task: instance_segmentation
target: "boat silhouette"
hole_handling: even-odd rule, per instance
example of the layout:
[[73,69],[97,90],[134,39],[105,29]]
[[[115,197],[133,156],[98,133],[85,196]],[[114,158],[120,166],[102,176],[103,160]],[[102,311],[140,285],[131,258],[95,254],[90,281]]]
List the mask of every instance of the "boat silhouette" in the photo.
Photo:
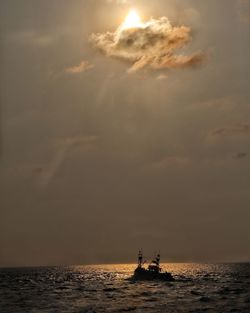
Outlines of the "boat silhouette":
[[160,253],[158,253],[148,266],[148,268],[145,268],[144,265],[147,262],[143,260],[143,255],[142,250],[139,250],[138,257],[138,265],[134,272],[134,274],[132,278],[135,280],[152,280],[171,281],[175,281],[174,277],[172,275],[170,272],[162,272],[162,270],[160,266]]

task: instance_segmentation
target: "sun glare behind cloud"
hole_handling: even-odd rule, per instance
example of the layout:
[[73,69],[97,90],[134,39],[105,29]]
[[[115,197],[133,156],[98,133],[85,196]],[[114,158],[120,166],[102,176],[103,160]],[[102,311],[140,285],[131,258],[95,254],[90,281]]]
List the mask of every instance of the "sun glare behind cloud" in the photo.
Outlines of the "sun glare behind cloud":
[[125,20],[121,26],[121,30],[122,29],[138,28],[142,27],[143,23],[142,24],[141,19],[140,17],[136,10],[131,10],[127,16]]

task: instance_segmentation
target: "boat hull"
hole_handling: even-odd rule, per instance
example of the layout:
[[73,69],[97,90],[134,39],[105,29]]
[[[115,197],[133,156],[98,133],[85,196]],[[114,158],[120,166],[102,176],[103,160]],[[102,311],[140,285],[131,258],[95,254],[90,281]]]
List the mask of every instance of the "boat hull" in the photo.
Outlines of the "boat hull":
[[144,268],[139,268],[135,269],[133,277],[134,280],[145,280],[149,281],[151,280],[170,281],[175,281],[175,280],[171,273],[166,272],[160,273],[162,272],[151,271]]

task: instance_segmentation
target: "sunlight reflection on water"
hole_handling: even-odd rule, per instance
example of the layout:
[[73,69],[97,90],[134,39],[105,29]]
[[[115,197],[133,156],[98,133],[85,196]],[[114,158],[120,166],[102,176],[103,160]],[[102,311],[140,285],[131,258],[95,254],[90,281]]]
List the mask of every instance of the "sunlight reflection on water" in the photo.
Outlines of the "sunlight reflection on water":
[[161,265],[163,269],[172,272],[177,281],[173,282],[136,282],[126,279],[132,276],[135,266],[134,264],[80,266],[60,267],[28,268],[22,269],[0,269],[0,301],[1,313],[44,312],[77,312],[81,313],[100,312],[198,312],[206,311],[211,312],[249,312],[250,264],[183,264],[169,263]]

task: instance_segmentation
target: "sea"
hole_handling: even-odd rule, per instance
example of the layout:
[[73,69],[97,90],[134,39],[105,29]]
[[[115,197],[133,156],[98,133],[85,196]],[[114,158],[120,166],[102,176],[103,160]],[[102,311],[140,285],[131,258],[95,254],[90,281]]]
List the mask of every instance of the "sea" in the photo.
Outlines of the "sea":
[[177,281],[171,282],[150,281],[144,282],[136,282],[130,279],[136,266],[130,264],[57,267],[15,268],[6,268],[0,269],[0,313],[70,313],[129,312],[227,312],[250,312],[250,263],[239,264],[162,264],[162,268],[172,273]]

